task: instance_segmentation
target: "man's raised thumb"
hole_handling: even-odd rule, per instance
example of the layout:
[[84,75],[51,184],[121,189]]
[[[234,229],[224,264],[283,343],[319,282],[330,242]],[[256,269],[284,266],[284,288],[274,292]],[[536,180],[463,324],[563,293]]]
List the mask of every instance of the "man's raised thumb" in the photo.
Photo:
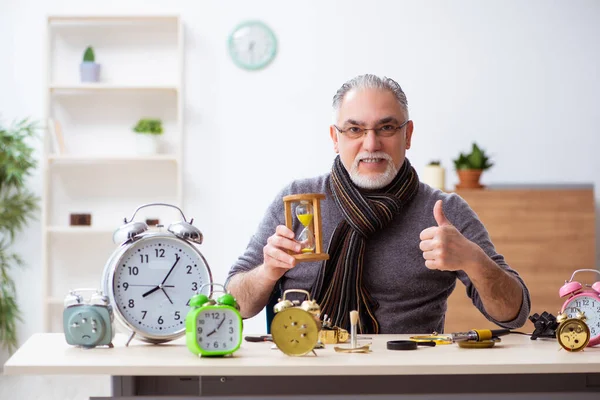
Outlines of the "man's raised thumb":
[[446,217],[443,211],[442,202],[442,200],[438,200],[435,204],[433,209],[434,217],[438,225],[438,226],[442,226],[451,225],[451,223]]

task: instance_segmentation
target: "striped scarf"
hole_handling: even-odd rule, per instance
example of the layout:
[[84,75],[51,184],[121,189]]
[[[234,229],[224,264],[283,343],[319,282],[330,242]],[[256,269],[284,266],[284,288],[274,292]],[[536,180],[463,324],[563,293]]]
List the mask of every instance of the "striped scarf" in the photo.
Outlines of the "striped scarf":
[[318,278],[313,291],[313,298],[321,305],[321,315],[328,315],[333,325],[347,329],[351,326],[349,312],[356,309],[359,313],[360,320],[358,328],[360,333],[379,334],[379,325],[374,314],[378,304],[372,297],[363,282],[363,262],[367,240],[369,236],[385,227],[417,193],[419,182],[416,172],[407,158],[392,182],[382,189],[362,192],[354,185],[338,155],[332,168],[330,184],[334,199],[342,211],[344,218],[335,229],[328,248],[330,258],[321,265]]

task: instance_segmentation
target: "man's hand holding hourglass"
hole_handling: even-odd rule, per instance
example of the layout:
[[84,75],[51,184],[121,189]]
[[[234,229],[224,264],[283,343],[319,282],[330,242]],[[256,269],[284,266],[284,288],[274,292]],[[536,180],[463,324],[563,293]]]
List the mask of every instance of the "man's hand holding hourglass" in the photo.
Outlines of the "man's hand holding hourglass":
[[302,248],[301,244],[294,240],[295,236],[294,232],[284,225],[279,225],[273,235],[268,238],[267,243],[263,249],[264,262],[261,267],[263,271],[264,276],[274,282],[280,279],[287,271],[296,265],[296,259],[287,252],[300,253]]

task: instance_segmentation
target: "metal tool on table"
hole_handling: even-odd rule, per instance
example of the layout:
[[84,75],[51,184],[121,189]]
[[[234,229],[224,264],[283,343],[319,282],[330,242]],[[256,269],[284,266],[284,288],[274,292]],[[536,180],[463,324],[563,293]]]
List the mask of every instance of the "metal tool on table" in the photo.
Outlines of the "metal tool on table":
[[556,317],[550,313],[545,311],[540,314],[534,313],[533,315],[529,316],[529,320],[534,324],[535,329],[531,336],[531,340],[535,340],[538,338],[549,338],[556,339],[556,329],[558,328],[559,324]]
[[337,346],[333,348],[336,352],[353,353],[367,353],[371,351],[370,349],[371,343],[368,343],[361,345],[358,344],[358,336],[357,332],[359,316],[358,311],[351,311],[350,314],[351,327],[350,338],[351,344],[349,348]]
[[439,334],[435,332],[431,335],[417,336],[413,336],[409,339],[419,342],[434,342],[437,344],[447,344],[458,343],[460,347],[469,348],[486,348],[493,347],[495,343],[501,341],[500,337],[510,333],[510,329],[487,330],[489,329],[473,329],[465,332],[458,332],[447,334]]
[[509,329],[490,330],[486,329],[481,330],[477,329],[475,329],[465,332],[450,333],[453,342],[457,342],[467,340],[478,341],[491,340],[510,333]]
[[386,348],[389,350],[416,350],[420,346],[431,347],[435,347],[437,343],[433,341],[426,341],[404,340],[391,340],[386,343]]
[[249,336],[245,336],[244,339],[249,342],[273,342],[272,336],[270,335],[258,335],[260,336],[247,335]]

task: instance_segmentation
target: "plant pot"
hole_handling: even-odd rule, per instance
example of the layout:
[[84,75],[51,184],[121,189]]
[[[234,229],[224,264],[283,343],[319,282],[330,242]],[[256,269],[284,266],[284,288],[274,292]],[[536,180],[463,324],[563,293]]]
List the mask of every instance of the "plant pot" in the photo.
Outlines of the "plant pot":
[[434,188],[439,189],[443,191],[445,190],[445,168],[439,165],[426,165],[421,178],[422,182],[423,182]]
[[484,170],[464,169],[460,169],[457,171],[459,178],[460,182],[456,186],[457,189],[480,189],[485,187],[478,182],[483,171]]
[[138,133],[136,134],[137,148],[137,153],[140,155],[153,155],[159,153],[159,135]]
[[99,82],[100,78],[100,64],[93,62],[82,62],[80,65],[80,74],[81,82],[85,82],[92,83]]

